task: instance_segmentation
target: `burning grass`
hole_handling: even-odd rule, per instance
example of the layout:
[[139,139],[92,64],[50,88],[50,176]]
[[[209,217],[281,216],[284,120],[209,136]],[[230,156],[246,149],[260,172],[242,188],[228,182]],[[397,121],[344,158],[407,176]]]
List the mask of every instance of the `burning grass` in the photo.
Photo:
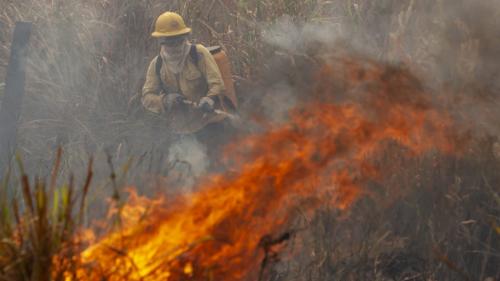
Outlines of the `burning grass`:
[[[498,160],[495,156],[496,115],[482,128],[487,106],[481,100],[495,106],[498,68],[489,62],[496,60],[494,38],[497,9],[480,12],[463,1],[196,1],[112,1],[4,1],[0,25],[0,66],[8,54],[7,34],[16,19],[30,19],[37,24],[29,65],[28,96],[20,132],[21,150],[28,156],[27,170],[49,175],[48,186],[41,178],[30,182],[22,168],[19,182],[6,178],[0,194],[0,280],[166,280],[264,280],[483,280],[489,277],[498,279],[500,210]],[[197,39],[206,44],[221,44],[229,52],[241,90],[247,81],[257,79],[263,73],[272,73],[261,92],[254,83],[241,97],[243,116],[260,115],[269,79],[273,84],[277,74],[300,95],[286,122],[268,124],[263,112],[258,129],[228,149],[230,172],[198,181],[198,193],[177,197],[161,196],[155,201],[139,195],[150,178],[169,173],[161,159],[168,158],[155,152],[144,153],[144,139],[152,140],[148,147],[165,146],[171,139],[147,125],[158,121],[128,116],[126,100],[139,91],[145,66],[157,50],[147,33],[157,12],[172,8],[186,14]],[[279,42],[280,51],[264,42],[262,22],[272,21],[287,14],[294,24],[314,23],[314,29],[325,23],[352,39],[373,57],[400,62],[403,66],[385,65],[367,57],[334,51],[339,46],[322,46],[304,34],[305,44]],[[125,177],[119,181],[111,164],[108,188],[93,188],[94,194],[84,192],[89,186],[84,176],[58,188],[55,171],[69,178],[70,170],[84,169],[89,154],[107,151],[109,162],[125,163],[130,182],[139,188],[128,203],[122,202]],[[84,209],[92,213],[106,196],[112,195],[114,219],[106,220],[97,241],[87,238],[82,230],[95,227],[82,220]],[[86,173],[101,180],[109,174],[102,160]],[[286,67],[275,69],[277,57],[286,58]],[[66,153],[61,157],[51,151],[61,145]],[[50,159],[57,167],[36,168]],[[140,156],[130,163],[127,153],[134,156],[140,150]],[[425,85],[411,73],[426,77]]]
[[[209,280],[253,280],[265,278],[265,273],[257,271],[264,257],[273,246],[289,239],[291,235],[290,224],[297,214],[293,211],[299,209],[310,217],[316,209],[326,207],[346,212],[359,198],[370,194],[369,183],[383,181],[389,168],[384,162],[374,163],[373,159],[386,153],[388,145],[397,147],[403,158],[419,157],[435,150],[444,155],[460,152],[451,135],[453,125],[447,115],[434,107],[429,96],[408,72],[379,65],[354,57],[328,63],[319,68],[315,89],[309,101],[292,111],[289,123],[271,128],[265,133],[244,139],[229,150],[234,171],[227,175],[214,176],[198,188],[198,192],[177,199],[168,204],[143,202],[125,208],[142,208],[146,205],[155,205],[140,221],[135,221],[104,237],[82,253],[76,276],[77,280]],[[344,75],[334,76],[341,70],[350,73],[366,73],[359,81],[349,76],[347,88],[359,88],[358,82],[371,84],[356,92],[342,91],[351,95],[343,97],[343,103],[333,103],[339,94],[338,90],[346,81]],[[286,233],[282,236],[272,237],[275,233]]]

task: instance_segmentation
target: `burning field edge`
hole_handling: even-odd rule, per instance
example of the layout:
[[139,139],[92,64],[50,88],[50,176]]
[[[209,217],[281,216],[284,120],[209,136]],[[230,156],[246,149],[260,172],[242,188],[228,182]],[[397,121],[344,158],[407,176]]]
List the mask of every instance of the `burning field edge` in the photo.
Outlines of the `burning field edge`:
[[[29,61],[27,96],[19,132],[21,152],[0,185],[0,281],[139,280],[247,280],[257,281],[324,280],[472,280],[489,281],[500,280],[500,149],[498,121],[498,38],[500,10],[492,1],[362,1],[214,1],[207,10],[206,1],[114,1],[17,1],[3,0],[5,11],[0,12],[0,67],[8,54],[7,31],[16,20],[28,18],[38,24]],[[139,91],[147,61],[157,52],[147,34],[157,10],[174,9],[189,17],[189,25],[194,27],[196,38],[206,44],[221,44],[231,57],[241,101],[241,114],[250,129],[226,147],[222,161],[227,170],[194,179],[188,192],[177,192],[178,185],[187,185],[166,167],[156,164],[168,157],[153,150],[136,155],[145,138],[162,139],[147,145],[152,147],[166,145],[171,139],[145,131],[148,119],[126,102]],[[3,89],[0,82],[0,103]]]

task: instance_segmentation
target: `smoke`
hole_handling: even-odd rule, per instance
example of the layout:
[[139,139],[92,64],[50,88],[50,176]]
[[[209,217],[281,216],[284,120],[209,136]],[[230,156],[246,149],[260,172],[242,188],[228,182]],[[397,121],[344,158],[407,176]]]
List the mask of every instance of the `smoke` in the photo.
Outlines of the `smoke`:
[[297,105],[297,94],[293,88],[289,85],[283,82],[279,82],[276,84],[271,86],[266,92],[262,99],[262,103],[265,114],[269,117],[269,120],[273,120],[271,122],[281,123],[287,121],[288,112],[292,109]]
[[[272,24],[263,26],[263,39],[269,48],[274,50],[269,61],[271,61],[271,69],[266,74],[265,81],[260,93],[251,93],[255,96],[259,96],[258,103],[263,115],[267,117],[267,121],[273,123],[281,123],[286,121],[289,111],[294,108],[300,103],[302,98],[307,94],[307,90],[298,87],[302,80],[309,80],[309,77],[302,75],[310,68],[304,65],[312,53],[317,52],[317,48],[323,45],[333,45],[340,37],[339,25],[335,24],[295,23],[290,16],[284,16]],[[299,72],[293,73],[296,69]],[[306,61],[300,61],[304,58]]]
[[496,1],[458,1],[458,4],[447,9],[447,15],[450,20],[444,25],[441,48],[439,53],[442,60],[441,76],[444,81],[443,85],[450,92],[452,105],[458,116],[465,126],[475,133],[481,135],[500,136],[500,126],[498,122],[500,115],[498,109],[500,105],[500,66],[497,61],[500,56],[500,37],[496,34],[500,34],[500,3]]
[[[253,89],[251,101],[243,109],[243,116],[258,116],[277,128],[289,119],[289,112],[309,100],[331,104],[348,101],[359,103],[364,112],[353,117],[363,117],[358,130],[349,123],[358,119],[349,117],[349,109],[339,112],[331,110],[332,117],[339,113],[340,122],[317,127],[299,112],[295,112],[307,126],[308,133],[321,135],[323,129],[341,127],[333,143],[328,137],[321,143],[305,136],[308,146],[295,145],[293,138],[300,131],[300,126],[289,126],[268,151],[266,140],[260,142],[266,159],[276,161],[291,158],[287,151],[314,151],[319,147],[335,146],[324,160],[314,153],[304,158],[314,166],[300,167],[301,161],[291,161],[285,165],[276,165],[279,170],[297,166],[295,175],[299,180],[307,167],[312,175],[317,171],[310,168],[330,160],[335,164],[327,168],[350,167],[352,151],[360,152],[359,146],[349,142],[346,134],[360,137],[363,143],[368,143],[377,136],[371,128],[372,123],[398,123],[398,107],[415,109],[417,113],[426,112],[433,105],[451,113],[463,131],[472,131],[478,135],[500,134],[498,106],[499,81],[498,4],[493,1],[473,2],[449,0],[430,5],[431,1],[348,1],[352,9],[349,20],[347,13],[339,21],[337,16],[329,23],[301,20],[286,15],[270,26],[262,27],[265,46],[256,53],[270,50],[272,55],[263,60],[267,63],[254,67],[266,69],[258,89]],[[114,157],[117,173],[125,169],[129,156],[137,157],[132,167],[133,172],[179,180],[176,185],[160,185],[161,188],[179,187],[181,192],[191,192],[195,182],[205,174],[211,164],[207,156],[208,148],[189,136],[174,141],[171,134],[162,129],[164,120],[146,113],[136,120],[124,113],[128,97],[139,91],[145,68],[155,53],[154,45],[146,39],[149,20],[135,20],[148,14],[141,7],[130,4],[115,13],[127,15],[109,26],[96,7],[73,14],[81,16],[70,20],[62,14],[55,21],[40,29],[31,57],[30,98],[25,110],[21,133],[23,150],[35,165],[50,158],[55,146],[62,145],[69,153],[68,160],[63,162],[73,169],[84,166],[90,154],[101,154],[105,151]],[[273,174],[260,169],[247,177],[268,184]],[[407,120],[418,122],[420,117],[402,114],[402,131],[417,128]],[[351,182],[368,180],[354,175],[352,181],[339,176],[338,186],[345,187],[347,197]],[[296,182],[294,177],[277,177],[286,192]],[[370,173],[372,167],[363,164],[355,168],[356,174]],[[336,80],[313,83],[320,68],[324,77]],[[319,106],[307,108],[313,116],[324,117]],[[259,200],[270,212],[254,212],[272,215],[273,205]],[[381,100],[382,108],[372,108],[376,93]],[[97,166],[96,170],[108,175],[109,167]],[[319,89],[325,96],[314,96],[315,87],[325,87]],[[422,129],[426,133],[437,132],[436,127]],[[142,192],[146,181],[136,180]],[[247,187],[236,182],[227,187]],[[236,219],[244,227],[249,227],[244,220]],[[228,202],[235,203],[235,197],[228,196]],[[338,160],[339,151],[346,160]],[[406,140],[413,144],[421,139]],[[259,130],[252,126],[249,133]],[[276,149],[283,153],[275,157]],[[263,161],[264,167],[273,161]],[[72,7],[64,13],[72,14]],[[420,99],[425,92],[427,99]]]
[[[268,73],[267,88],[263,98],[263,108],[273,108],[268,117],[280,119],[293,103],[287,103],[283,101],[307,98],[306,84],[315,65],[333,54],[340,59],[346,54],[360,55],[398,67],[406,68],[413,72],[427,90],[433,92],[435,105],[446,108],[460,126],[462,133],[471,133],[479,137],[500,135],[500,114],[497,109],[500,105],[500,67],[497,61],[500,56],[500,4],[496,1],[443,1],[433,4],[408,0],[406,4],[387,1],[381,6],[362,2],[351,7],[359,17],[356,22],[333,23],[327,24],[294,20],[287,16],[276,21],[272,26],[264,28],[263,38],[270,48],[274,49],[272,60],[274,65]],[[284,94],[279,90],[285,88],[293,89]]]
[[[62,177],[79,170],[84,170],[90,155],[120,152],[121,157],[115,157],[117,167],[123,166],[130,155],[143,165],[142,169],[136,168],[137,173],[156,171],[166,174],[171,161],[158,161],[153,164],[163,167],[149,168],[151,161],[143,160],[144,149],[154,155],[153,146],[172,160],[178,157],[194,166],[192,173],[197,177],[206,171],[207,163],[203,155],[205,150],[192,141],[176,144],[169,150],[165,144],[170,142],[173,136],[161,130],[161,120],[153,116],[144,116],[134,119],[126,111],[128,99],[139,92],[147,65],[157,51],[156,45],[150,41],[148,32],[157,11],[173,8],[162,4],[161,9],[127,2],[79,3],[69,1],[59,3],[57,8],[41,2],[35,10],[27,3],[6,5],[6,13],[13,16],[1,20],[7,28],[15,19],[38,20],[29,59],[27,96],[22,117],[19,148],[28,159],[27,170],[49,174],[56,146],[63,146],[68,156]],[[436,105],[448,107],[465,131],[472,131],[478,135],[498,135],[500,131],[498,120],[499,67],[497,62],[499,55],[499,1],[464,1],[444,0],[437,3],[426,1],[351,1],[349,5],[331,5],[334,9],[321,11],[322,17],[301,17],[283,16],[271,24],[259,25],[265,46],[256,53],[272,54],[264,58],[265,64],[252,67],[265,70],[257,90],[239,93],[239,97],[252,100],[241,109],[244,116],[260,115],[270,122],[282,123],[287,120],[289,110],[309,98],[312,76],[319,65],[330,55],[342,58],[344,54],[362,54],[372,59],[406,67],[418,76],[423,84],[436,93]],[[7,48],[2,48],[1,58],[5,58]],[[97,169],[108,171],[105,163]],[[10,38],[2,31],[0,38]],[[257,129],[249,123],[250,131]],[[341,94],[334,98],[345,99]],[[348,98],[363,98],[353,95]]]
[[146,69],[158,46],[149,41],[149,28],[156,9],[140,2],[106,1],[91,1],[83,3],[76,1],[31,2],[27,1],[2,1],[4,12],[0,17],[1,25],[0,74],[8,57],[10,33],[16,20],[33,21],[34,27],[28,55],[26,92],[19,127],[18,149],[25,161],[24,165],[28,174],[44,177],[50,174],[57,147],[62,147],[64,152],[61,164],[60,178],[65,181],[74,174],[79,181],[83,176],[90,156],[100,160],[95,162],[96,175],[94,179],[99,184],[112,174],[106,160],[110,155],[117,173],[122,173],[121,168],[133,157],[135,170],[128,172],[127,177],[138,178],[140,173],[161,172],[168,167],[168,163],[157,160],[168,153],[168,149],[160,146],[170,140],[171,134],[160,129],[162,120],[155,116],[144,114],[139,119],[127,113],[129,98],[140,92]]
[[334,23],[298,23],[293,21],[291,17],[287,16],[284,16],[271,25],[263,28],[264,31],[263,36],[264,41],[270,45],[294,54],[304,53],[313,41],[314,42],[325,44],[332,44],[339,39],[341,35],[340,26]]
[[173,168],[169,172],[170,176],[177,174],[181,180],[179,187],[183,189],[184,192],[192,192],[191,188],[192,188],[197,178],[206,174],[210,164],[207,152],[207,148],[202,144],[193,136],[184,136],[170,145],[168,160]]
[[[266,87],[262,99],[266,114],[271,120],[284,120],[288,109],[308,99],[316,66],[328,63],[327,57],[335,57],[334,61],[345,67],[332,67],[335,71],[332,76],[348,79],[354,77],[357,83],[331,88],[331,100],[340,99],[364,103],[364,97],[358,94],[383,86],[369,82],[371,74],[359,73],[357,68],[345,62],[352,57],[361,58],[357,62],[369,69],[371,63],[376,62],[387,70],[380,81],[383,84],[396,78],[401,72],[410,73],[413,80],[408,82],[416,87],[416,92],[395,86],[385,90],[392,92],[382,99],[403,99],[418,107],[419,97],[412,95],[425,92],[432,104],[425,104],[448,115],[453,119],[455,134],[449,135],[449,139],[470,137],[471,149],[482,149],[489,150],[488,145],[492,146],[493,153],[497,158],[500,150],[498,142],[493,144],[486,142],[486,147],[478,147],[482,140],[500,137],[500,95],[500,65],[498,61],[500,57],[500,1],[440,1],[431,12],[427,1],[414,2],[410,5],[391,12],[377,30],[377,34],[347,34],[343,31],[354,29],[340,25],[340,31],[314,23],[293,21],[288,17],[279,20],[263,35],[269,47],[273,49],[273,66],[267,73]],[[281,280],[295,280],[293,276],[304,276],[308,269],[299,266],[289,266],[295,262],[307,265],[317,252],[313,251],[312,256],[304,251],[303,256],[276,266],[273,273],[281,276]],[[324,241],[331,241],[331,234],[338,222],[331,218],[318,226],[320,234],[325,234]],[[310,247],[322,253],[330,242],[318,242],[318,233],[306,233],[304,237],[315,241]],[[388,102],[386,111],[398,107],[397,103]],[[352,241],[354,231],[348,230],[347,239]],[[323,281],[328,274],[323,272],[317,279]],[[362,233],[359,243],[366,241],[366,233]],[[398,191],[403,188],[400,181],[396,187]],[[324,260],[332,257],[325,252]],[[372,19],[372,23],[378,23],[378,19]],[[326,270],[336,271],[334,266]],[[437,187],[430,183],[430,189]],[[350,229],[357,227],[349,224]],[[338,243],[345,243],[341,238]],[[287,104],[288,99],[294,102]],[[363,7],[359,7],[361,15]]]

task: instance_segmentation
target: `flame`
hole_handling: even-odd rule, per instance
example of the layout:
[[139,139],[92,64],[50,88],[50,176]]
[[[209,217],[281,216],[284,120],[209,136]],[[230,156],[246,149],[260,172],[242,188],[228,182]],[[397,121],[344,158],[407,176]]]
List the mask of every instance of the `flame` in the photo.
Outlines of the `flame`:
[[255,280],[263,254],[262,248],[271,234],[284,233],[296,207],[311,211],[324,204],[345,210],[363,194],[368,192],[364,187],[367,182],[376,180],[381,176],[384,167],[373,163],[370,159],[381,154],[388,144],[400,146],[409,155],[418,155],[435,150],[449,152],[454,150],[448,133],[452,122],[443,112],[435,107],[430,97],[411,74],[406,71],[351,57],[341,60],[329,61],[321,66],[315,76],[310,95],[291,111],[287,124],[271,125],[265,133],[248,137],[227,149],[233,172],[205,179],[197,192],[171,202],[156,200],[146,216],[138,220],[137,210],[145,211],[152,201],[139,198],[139,204],[126,206],[124,212],[134,218],[127,221],[120,230],[107,235],[83,252],[77,276],[68,279],[91,280]]

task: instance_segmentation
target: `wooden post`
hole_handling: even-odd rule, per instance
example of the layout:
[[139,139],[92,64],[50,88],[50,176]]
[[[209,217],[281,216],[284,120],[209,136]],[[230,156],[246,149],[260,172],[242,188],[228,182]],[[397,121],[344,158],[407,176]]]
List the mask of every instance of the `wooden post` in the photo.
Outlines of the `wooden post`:
[[28,45],[32,28],[32,24],[28,22],[17,22],[15,27],[11,49],[9,63],[7,69],[5,88],[5,92],[0,107],[0,178],[3,178],[13,154],[16,148],[17,134],[17,127],[21,111],[21,107],[25,89],[25,71],[27,56]]

